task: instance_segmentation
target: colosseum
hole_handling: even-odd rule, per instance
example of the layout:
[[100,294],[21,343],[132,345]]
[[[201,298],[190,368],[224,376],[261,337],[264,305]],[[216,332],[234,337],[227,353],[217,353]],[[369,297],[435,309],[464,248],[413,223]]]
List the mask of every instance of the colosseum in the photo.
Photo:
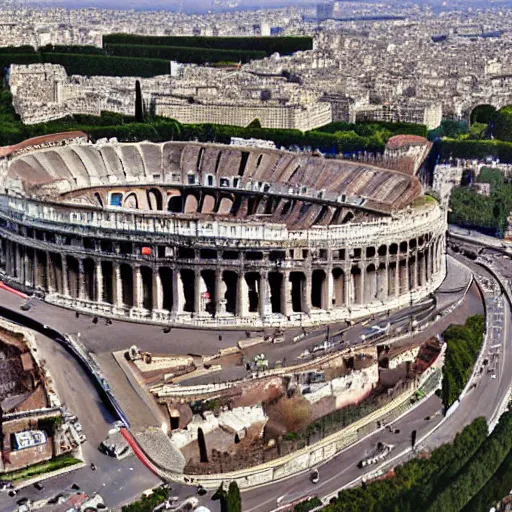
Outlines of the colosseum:
[[418,178],[411,173],[395,171],[355,161],[336,160],[273,149],[183,142],[151,143],[122,143],[102,141],[93,145],[79,134],[32,141],[0,151],[1,188],[0,205],[0,270],[5,281],[63,307],[107,317],[169,325],[237,328],[305,326],[357,318],[411,304],[432,293],[445,277],[444,257],[446,214],[432,198],[425,196]]

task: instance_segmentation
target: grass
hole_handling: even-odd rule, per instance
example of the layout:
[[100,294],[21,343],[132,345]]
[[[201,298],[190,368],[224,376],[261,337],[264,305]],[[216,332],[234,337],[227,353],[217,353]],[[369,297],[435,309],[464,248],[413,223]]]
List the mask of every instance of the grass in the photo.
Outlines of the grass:
[[81,463],[82,461],[66,454],[48,461],[23,469],[0,475],[0,478],[4,480],[15,481],[26,479],[65,468]]

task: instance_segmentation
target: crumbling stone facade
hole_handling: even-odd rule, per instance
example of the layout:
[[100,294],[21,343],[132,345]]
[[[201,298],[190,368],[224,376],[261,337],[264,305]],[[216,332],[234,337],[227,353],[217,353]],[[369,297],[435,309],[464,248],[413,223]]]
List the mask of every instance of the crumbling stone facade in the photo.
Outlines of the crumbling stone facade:
[[27,289],[42,293],[48,301],[74,309],[107,316],[166,324],[237,327],[308,325],[353,318],[411,303],[433,292],[445,276],[444,258],[446,215],[437,203],[422,196],[422,187],[416,176],[354,162],[326,159],[267,149],[188,143],[111,144],[76,144],[25,153],[10,159],[3,177],[4,194],[0,196],[0,264],[5,277]]

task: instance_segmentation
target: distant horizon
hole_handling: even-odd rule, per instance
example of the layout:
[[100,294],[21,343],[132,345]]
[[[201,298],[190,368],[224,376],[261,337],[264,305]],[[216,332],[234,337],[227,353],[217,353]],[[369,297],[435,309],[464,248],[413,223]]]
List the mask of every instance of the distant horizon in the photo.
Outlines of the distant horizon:
[[189,13],[226,12],[234,12],[242,10],[250,10],[262,8],[266,9],[288,7],[293,5],[308,6],[313,6],[317,3],[316,0],[241,0],[240,5],[234,8],[224,7],[213,7],[213,0],[192,0],[188,1],[180,0],[153,0],[146,6],[142,4],[147,3],[134,0],[23,0],[26,6],[74,8],[99,8],[103,9],[149,11],[162,10]]

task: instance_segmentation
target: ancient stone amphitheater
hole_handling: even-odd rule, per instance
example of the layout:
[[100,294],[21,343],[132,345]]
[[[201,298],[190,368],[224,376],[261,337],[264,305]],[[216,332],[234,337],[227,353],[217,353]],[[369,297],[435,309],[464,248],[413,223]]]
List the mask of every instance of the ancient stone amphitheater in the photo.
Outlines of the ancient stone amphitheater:
[[240,328],[303,325],[350,319],[412,303],[434,291],[444,278],[445,213],[433,199],[423,196],[422,186],[415,176],[351,161],[335,160],[275,150],[183,142],[90,144],[53,139],[48,143],[27,143],[0,153],[2,192],[0,202],[1,269],[5,279],[20,287],[43,294],[47,301],[73,309],[111,317],[166,324]]

